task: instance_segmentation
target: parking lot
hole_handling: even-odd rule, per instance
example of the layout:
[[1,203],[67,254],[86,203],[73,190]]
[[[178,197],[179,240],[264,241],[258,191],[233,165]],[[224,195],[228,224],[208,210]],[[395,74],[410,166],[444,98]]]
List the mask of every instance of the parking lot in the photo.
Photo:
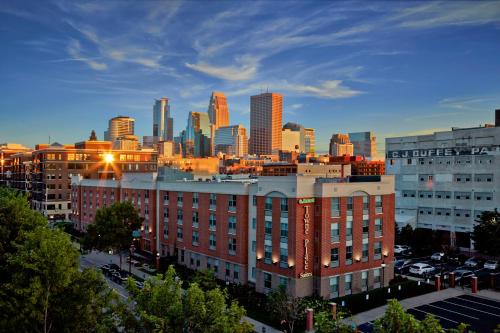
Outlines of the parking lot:
[[[477,333],[488,333],[492,332],[500,322],[500,302],[494,300],[468,295],[463,295],[454,297],[409,309],[406,311],[419,320],[423,320],[427,314],[431,314],[438,319],[440,323],[445,329],[455,328],[461,323],[469,324],[469,329]],[[365,333],[373,332],[373,322],[368,322],[358,326],[358,330]]]

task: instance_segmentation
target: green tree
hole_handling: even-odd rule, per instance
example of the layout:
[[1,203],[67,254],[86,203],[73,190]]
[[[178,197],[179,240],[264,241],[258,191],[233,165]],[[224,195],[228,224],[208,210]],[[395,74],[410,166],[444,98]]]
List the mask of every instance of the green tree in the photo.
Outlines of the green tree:
[[134,207],[130,202],[118,202],[108,207],[104,207],[97,210],[94,222],[88,226],[86,234],[84,238],[84,247],[88,249],[93,248],[102,251],[107,251],[112,250],[119,253],[120,259],[120,269],[122,265],[122,252],[128,250],[133,240],[132,232],[139,229],[142,223],[142,219]]
[[287,330],[289,333],[293,333],[294,329],[295,322],[299,319],[304,317],[305,309],[302,302],[300,298],[296,297],[291,297],[287,292],[285,286],[280,286],[273,290],[268,294],[267,303],[267,308],[270,314],[274,315],[274,318],[279,319],[281,324],[287,325]]
[[474,230],[471,236],[474,241],[474,247],[481,253],[493,256],[497,256],[500,255],[500,214],[496,208],[494,211],[486,211],[482,212],[480,218],[475,222],[479,223],[474,226]]
[[198,270],[196,271],[192,280],[193,283],[197,283],[202,290],[206,291],[214,289],[218,287],[218,285],[215,279],[215,274],[213,270],[211,269],[205,269],[203,270]]
[[206,332],[210,333],[227,332],[246,333],[252,331],[251,325],[241,320],[246,311],[236,303],[232,301],[228,306],[228,295],[217,288],[204,292],[197,283],[191,283],[186,292],[181,291],[182,282],[176,275],[174,268],[170,266],[162,279],[160,275],[147,280],[142,290],[137,288],[133,279],[129,279],[127,287],[131,294],[131,298],[136,302],[135,312],[140,317],[143,330],[149,332],[187,332],[191,333]]
[[341,320],[344,319],[344,314],[341,312],[337,313],[337,317],[335,321],[332,317],[332,313],[324,311],[319,311],[321,312],[316,313],[314,317],[314,326],[316,333],[353,333],[357,332],[357,329],[350,326],[346,324]]

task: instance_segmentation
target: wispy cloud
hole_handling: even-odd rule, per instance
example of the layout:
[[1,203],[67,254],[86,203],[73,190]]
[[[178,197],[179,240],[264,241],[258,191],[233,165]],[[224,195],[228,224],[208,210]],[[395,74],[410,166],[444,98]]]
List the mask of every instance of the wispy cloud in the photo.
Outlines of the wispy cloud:
[[301,109],[303,106],[303,104],[292,104],[290,107],[293,109],[298,110],[296,109]]
[[81,45],[79,41],[75,39],[71,40],[67,48],[68,55],[69,54],[72,58],[70,59],[77,61],[81,61],[87,64],[91,69],[99,71],[106,70],[108,66],[105,63],[96,61],[83,55],[82,54],[82,49]]
[[437,102],[440,107],[447,108],[463,110],[465,114],[465,111],[473,111],[484,110],[485,106],[486,106],[487,102],[491,102],[496,100],[500,100],[499,96],[495,98],[493,97],[453,97],[451,98],[445,98]]
[[187,63],[186,62],[185,66],[191,69],[208,75],[214,77],[221,79],[233,81],[240,81],[252,79],[255,75],[258,67],[257,62],[255,58],[246,56],[238,59],[239,66],[222,66],[218,67],[204,62],[199,62],[195,64]]

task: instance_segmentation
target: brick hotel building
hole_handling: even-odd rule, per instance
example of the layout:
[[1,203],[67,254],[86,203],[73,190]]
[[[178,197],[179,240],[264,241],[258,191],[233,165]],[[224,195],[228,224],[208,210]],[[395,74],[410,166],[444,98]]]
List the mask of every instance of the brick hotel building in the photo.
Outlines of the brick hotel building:
[[392,270],[394,235],[394,182],[392,176],[345,176],[341,178],[325,178],[301,174],[241,179],[218,179],[210,181],[168,180],[154,174],[126,174],[119,180],[94,180],[76,176],[72,178],[73,221],[77,229],[84,230],[92,221],[98,208],[120,201],[131,201],[144,219],[141,235],[141,246],[143,250],[162,256],[176,256],[179,263],[194,269],[212,268],[219,279],[234,283],[251,284],[261,293],[283,284],[293,296],[306,296],[315,293],[327,299],[378,287],[392,279]]

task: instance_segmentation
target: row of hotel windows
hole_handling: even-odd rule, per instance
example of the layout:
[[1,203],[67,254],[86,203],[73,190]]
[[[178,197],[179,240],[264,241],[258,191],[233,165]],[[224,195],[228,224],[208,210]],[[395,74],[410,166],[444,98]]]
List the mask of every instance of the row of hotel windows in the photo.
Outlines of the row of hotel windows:
[[[230,263],[231,262],[225,262],[225,275],[226,279],[231,279],[231,265],[232,269],[233,274],[232,277],[234,280],[239,280],[239,265]],[[217,274],[219,271],[219,259],[214,258],[210,257],[207,257],[206,266],[207,269],[211,269]],[[191,267],[201,268],[201,255],[196,253],[190,253],[189,257]],[[183,264],[185,261],[185,250],[180,250],[180,260]]]
[[[418,198],[431,198],[448,199],[452,199],[452,191],[438,191],[434,192],[430,191],[418,191]],[[474,200],[493,200],[493,192],[474,192]],[[463,192],[455,191],[453,198],[457,200],[471,200],[472,196],[472,192]],[[411,190],[402,190],[402,197],[408,197],[415,198],[417,191]]]
[[[473,179],[472,174],[454,174],[453,176],[453,180],[454,182],[465,183],[469,182]],[[474,177],[474,181],[477,182],[493,182],[493,174],[475,174]],[[419,177],[420,182],[424,182],[433,181],[434,179],[434,175],[426,174],[420,174]]]
[[[236,235],[237,218],[233,215],[228,215],[228,234]],[[217,223],[216,218],[216,214],[210,212],[208,222],[209,220],[209,231],[216,231],[216,227]],[[193,210],[192,215],[192,228],[199,228],[199,212]],[[182,226],[184,223],[184,214],[183,210],[177,209],[177,225]],[[164,219],[164,227],[168,228],[169,216],[170,218],[169,208],[165,207],[163,215]],[[168,230],[167,228],[164,233],[168,236]]]
[[[330,297],[334,298],[339,296],[339,284],[341,276],[334,276],[330,278],[329,282],[330,286]],[[353,273],[343,275],[344,283],[344,295],[348,295],[352,293],[353,279]],[[382,281],[381,280],[381,270],[382,269],[378,268],[373,270],[373,287],[376,288],[380,286]],[[369,289],[368,281],[368,277],[369,271],[361,271],[361,287],[363,291]]]
[[[339,242],[340,236],[339,223],[331,223],[330,226],[331,239],[331,243]],[[383,228],[383,220],[380,218],[376,218],[374,224],[375,222],[375,237],[381,237]],[[353,229],[352,226],[352,221],[346,221],[345,223],[346,241],[352,240]],[[369,226],[369,219],[364,219],[363,221],[362,228],[363,238],[368,238],[370,233]]]
[[[228,211],[235,211],[236,209],[237,195],[230,195],[228,203]],[[217,202],[217,194],[213,193],[210,193],[209,200],[210,209],[213,210],[216,208]],[[199,203],[199,193],[195,192],[196,193],[192,193],[192,204],[193,208],[197,208]],[[183,203],[183,192],[177,192],[177,205],[182,207]],[[163,197],[164,205],[169,205],[169,200],[170,194],[169,192],[165,192]]]
[[[330,262],[329,267],[333,268],[335,267],[339,267],[340,260],[339,259],[339,247],[331,248],[330,258]],[[378,241],[373,243],[374,255],[374,260],[378,260],[382,259],[382,241]],[[356,258],[356,261],[367,262],[369,258],[369,243],[363,243],[362,246],[361,258]],[[353,261],[353,248],[351,244],[350,246],[346,246],[345,261],[345,265],[352,265]]]

